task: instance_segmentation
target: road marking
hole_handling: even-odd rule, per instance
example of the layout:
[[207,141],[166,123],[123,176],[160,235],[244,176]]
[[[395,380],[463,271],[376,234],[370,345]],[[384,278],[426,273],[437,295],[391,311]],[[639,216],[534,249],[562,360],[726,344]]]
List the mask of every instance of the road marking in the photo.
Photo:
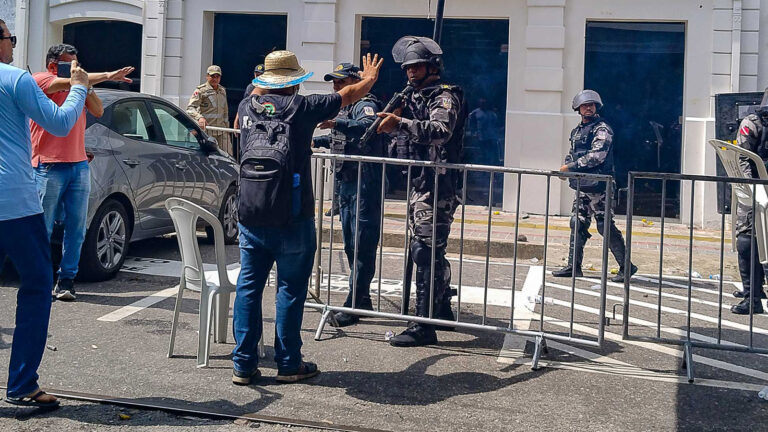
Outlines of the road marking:
[[[768,381],[768,373],[696,354],[693,354],[693,361],[712,367],[725,370],[758,379]],[[611,340],[622,344],[638,346],[649,350],[679,358],[683,358],[683,351],[666,345],[658,344],[649,342],[630,340],[623,340],[621,335],[605,330],[604,335],[605,339]],[[574,322],[574,331],[588,334],[597,337],[599,332],[596,329],[580,324]],[[577,305],[577,310],[599,316],[599,310],[588,306]],[[545,318],[546,323],[564,327],[568,327],[570,323],[550,318]],[[634,318],[630,318],[630,322],[638,324],[645,324],[650,322]],[[569,303],[555,299],[554,303],[569,307]],[[618,314],[616,319],[623,319],[622,315]],[[661,331],[669,331],[670,329],[665,330],[664,326]],[[685,334],[680,330],[680,335]],[[550,344],[551,340],[546,342]]]
[[[130,257],[126,259],[127,265],[120,270],[131,273],[146,274],[157,276],[179,277],[181,275],[182,263],[178,261]],[[149,296],[97,318],[97,321],[108,322],[116,322],[149,307],[150,307],[178,293],[179,285],[177,285],[157,292]],[[216,265],[210,264],[204,264],[206,282],[219,285],[219,277]],[[239,273],[240,268],[240,264],[232,264],[227,267],[228,275],[230,279],[236,278]]]
[[[521,293],[516,293],[514,312],[513,328],[517,330],[528,330],[532,321],[536,318],[535,310],[536,298],[539,294],[544,279],[543,266],[531,266],[525,279]],[[506,334],[501,348],[498,355],[498,362],[507,363],[525,355],[525,346],[528,338],[509,333]]]
[[[694,303],[730,310],[730,305],[727,304],[698,299],[692,296],[691,300]],[[630,290],[635,292],[653,295],[658,295],[658,290],[639,287],[634,285],[630,285]],[[662,297],[684,301],[687,301],[688,297],[680,295],[662,292]],[[719,295],[719,289],[716,293],[709,290],[698,288],[692,288],[692,290],[700,292],[706,292],[712,294]],[[600,281],[596,279],[585,277],[581,277],[580,280],[595,283],[600,283]],[[620,284],[609,282],[608,285],[613,287],[624,288],[623,284]],[[670,284],[672,285],[682,287],[687,289],[687,286],[676,284]],[[734,283],[735,286],[741,290],[740,283]],[[763,316],[760,314],[756,314],[753,316],[758,317]],[[764,298],[764,306],[767,304]],[[639,278],[642,280],[648,280],[644,278]],[[724,299],[726,296],[724,293]]]
[[174,287],[168,288],[153,294],[140,300],[98,318],[97,321],[108,322],[115,322],[127,317],[164,300],[174,295],[178,292],[179,286],[177,285]]
[[[721,320],[722,325],[728,327],[749,332],[749,326],[731,321],[727,320]],[[719,319],[693,312],[691,312],[691,318],[700,320],[706,322],[717,324]],[[658,310],[658,305],[630,299],[630,305],[633,305],[653,310]],[[670,314],[686,316],[687,312],[682,310],[662,305],[661,310]],[[576,287],[575,292],[590,296],[599,297],[600,293],[593,292]],[[564,290],[571,291],[571,287],[567,287],[559,284],[547,283],[547,286],[553,286],[559,289]],[[753,326],[753,332],[761,334],[768,335],[768,330]],[[611,295],[606,295],[606,299],[623,302],[623,297]]]

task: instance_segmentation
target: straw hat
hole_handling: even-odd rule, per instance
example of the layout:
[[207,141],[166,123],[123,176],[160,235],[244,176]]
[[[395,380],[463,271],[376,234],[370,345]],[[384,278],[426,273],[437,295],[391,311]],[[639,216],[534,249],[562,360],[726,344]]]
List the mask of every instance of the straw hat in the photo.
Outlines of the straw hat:
[[264,73],[251,82],[257,87],[267,89],[277,89],[295,86],[306,80],[312,76],[313,72],[308,72],[300,66],[296,55],[292,52],[283,50],[281,51],[274,51],[266,56],[264,64]]

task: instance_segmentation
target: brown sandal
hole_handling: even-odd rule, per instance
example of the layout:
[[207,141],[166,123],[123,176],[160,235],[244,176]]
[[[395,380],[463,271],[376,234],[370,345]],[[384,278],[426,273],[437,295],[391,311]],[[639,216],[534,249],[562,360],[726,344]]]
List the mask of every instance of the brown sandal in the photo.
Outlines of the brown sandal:
[[39,390],[32,394],[21,398],[6,397],[6,402],[14,405],[21,406],[31,407],[48,408],[54,408],[59,406],[61,402],[57,399],[49,402],[43,402],[39,401],[39,397],[43,396],[48,394],[43,391]]

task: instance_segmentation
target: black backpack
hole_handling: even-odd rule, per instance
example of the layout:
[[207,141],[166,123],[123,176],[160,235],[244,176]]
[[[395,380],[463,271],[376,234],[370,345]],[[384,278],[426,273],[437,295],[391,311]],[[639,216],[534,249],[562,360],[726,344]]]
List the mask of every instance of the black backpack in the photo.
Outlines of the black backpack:
[[238,213],[240,222],[247,226],[284,225],[301,213],[301,193],[300,182],[294,180],[297,176],[295,164],[294,147],[291,137],[292,122],[300,102],[295,94],[281,113],[274,113],[274,106],[262,105],[259,101],[260,97],[253,96],[248,102],[247,115],[242,118],[242,128],[248,131],[241,145],[240,160],[240,180]]

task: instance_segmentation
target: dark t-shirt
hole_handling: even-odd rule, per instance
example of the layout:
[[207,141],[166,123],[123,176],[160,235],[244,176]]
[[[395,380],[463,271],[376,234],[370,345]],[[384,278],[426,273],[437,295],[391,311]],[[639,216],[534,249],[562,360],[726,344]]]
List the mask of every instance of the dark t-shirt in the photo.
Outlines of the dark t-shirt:
[[[300,174],[302,205],[301,217],[312,217],[314,213],[314,198],[311,177],[311,166],[310,162],[312,137],[318,123],[335,118],[341,109],[341,96],[336,93],[325,95],[296,95],[297,108],[291,128],[291,138],[294,154],[294,165],[296,172]],[[293,96],[269,94],[261,96],[254,95],[243,100],[239,105],[238,112],[240,119],[244,119],[250,112],[249,104],[252,97],[257,97],[259,103],[268,107],[271,105],[274,109],[274,115],[278,115],[288,108]],[[241,142],[247,142],[248,130],[241,127]],[[241,120],[241,125],[246,123]]]
[[244,98],[248,98],[251,94],[255,88],[255,87],[251,82],[247,87],[244,93]]

